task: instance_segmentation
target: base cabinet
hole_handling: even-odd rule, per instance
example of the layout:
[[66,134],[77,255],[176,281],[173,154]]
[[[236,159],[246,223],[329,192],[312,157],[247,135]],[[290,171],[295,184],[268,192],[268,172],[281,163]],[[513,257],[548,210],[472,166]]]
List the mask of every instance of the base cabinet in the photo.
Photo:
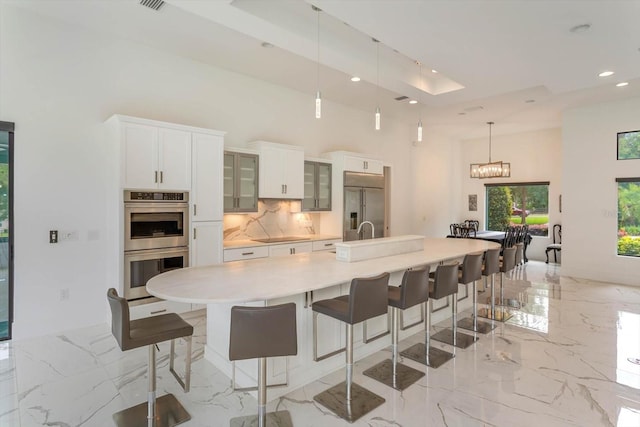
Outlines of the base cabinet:
[[192,232],[190,250],[190,266],[202,266],[222,263],[222,251],[221,253],[223,234],[223,225],[221,221],[212,221],[210,222],[194,222],[192,225]]

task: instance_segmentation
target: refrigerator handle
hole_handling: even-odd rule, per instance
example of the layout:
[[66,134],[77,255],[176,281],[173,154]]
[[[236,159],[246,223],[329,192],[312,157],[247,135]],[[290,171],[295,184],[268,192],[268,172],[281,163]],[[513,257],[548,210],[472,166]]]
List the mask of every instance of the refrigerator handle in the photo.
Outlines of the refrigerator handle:
[[361,190],[362,194],[362,199],[361,197],[362,203],[362,211],[361,222],[367,220],[366,209],[366,190],[364,189]]

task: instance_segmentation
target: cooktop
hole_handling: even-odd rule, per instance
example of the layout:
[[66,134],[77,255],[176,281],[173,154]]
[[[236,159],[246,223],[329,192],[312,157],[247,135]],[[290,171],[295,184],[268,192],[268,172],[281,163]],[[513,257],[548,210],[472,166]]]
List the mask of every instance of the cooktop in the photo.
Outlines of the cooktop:
[[263,238],[265,239],[251,239],[254,241],[265,243],[277,243],[295,241],[310,240],[310,238],[306,237],[289,236],[285,236],[285,237]]

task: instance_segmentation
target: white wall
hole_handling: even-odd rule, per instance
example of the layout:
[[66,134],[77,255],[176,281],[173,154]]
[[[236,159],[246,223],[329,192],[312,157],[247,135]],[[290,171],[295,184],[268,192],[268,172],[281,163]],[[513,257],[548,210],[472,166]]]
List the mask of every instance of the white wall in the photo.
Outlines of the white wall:
[[[391,228],[393,235],[412,232],[413,211],[412,198],[412,144],[413,130],[385,118],[381,132],[373,130],[371,114],[324,101],[322,120],[314,119],[314,94],[294,92],[241,75],[44,18],[19,8],[0,3],[0,119],[16,122],[15,175],[15,311],[14,338],[33,336],[104,322],[107,318],[106,289],[112,285],[107,278],[107,258],[121,255],[110,253],[107,245],[108,183],[113,178],[103,122],[116,113],[227,131],[226,143],[243,147],[247,141],[258,139],[301,145],[313,156],[325,151],[346,150],[367,153],[383,159],[392,167]],[[51,245],[47,242],[49,229],[78,232],[78,240]],[[69,300],[60,301],[62,289],[69,289]]]
[[[462,221],[466,219],[475,219],[480,221],[482,230],[485,226],[485,217],[486,203],[485,183],[505,183],[540,182],[549,181],[549,224],[562,223],[561,218],[565,214],[559,212],[559,198],[562,186],[562,168],[563,164],[561,129],[552,129],[508,135],[492,136],[492,160],[499,160],[511,163],[511,177],[485,180],[469,178],[469,164],[474,163],[488,162],[488,128],[487,137],[463,141],[461,145],[462,191],[455,196],[459,198],[459,209],[456,218],[452,218],[451,222]],[[534,237],[532,242],[527,251],[528,258],[535,260],[545,260],[544,250],[551,241],[550,237]],[[468,194],[476,194],[478,199],[478,209],[475,213],[468,210]]]
[[640,286],[640,258],[617,256],[617,185],[615,177],[640,177],[640,160],[616,160],[617,146],[616,133],[640,129],[640,97],[621,101],[600,104],[576,109],[566,112],[563,118],[563,212],[565,219],[563,226],[563,260],[562,271],[564,275]]

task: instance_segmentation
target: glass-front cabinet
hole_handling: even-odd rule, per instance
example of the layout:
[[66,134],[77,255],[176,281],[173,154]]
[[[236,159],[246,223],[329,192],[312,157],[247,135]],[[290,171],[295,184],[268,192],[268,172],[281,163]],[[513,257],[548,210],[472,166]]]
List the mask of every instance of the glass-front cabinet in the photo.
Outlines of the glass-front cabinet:
[[258,156],[253,154],[225,151],[224,156],[224,213],[257,212],[258,208]]
[[302,204],[302,211],[331,211],[331,182],[332,164],[312,161],[305,161],[304,168],[304,198]]

